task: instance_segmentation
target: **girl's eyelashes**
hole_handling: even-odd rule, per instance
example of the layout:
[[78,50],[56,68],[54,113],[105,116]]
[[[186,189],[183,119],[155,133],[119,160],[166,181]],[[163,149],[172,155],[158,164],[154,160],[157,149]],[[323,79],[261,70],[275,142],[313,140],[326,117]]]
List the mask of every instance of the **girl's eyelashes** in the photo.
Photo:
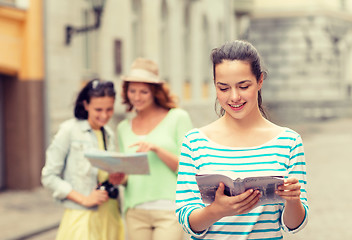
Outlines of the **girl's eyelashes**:
[[[249,86],[239,86],[241,87],[237,87],[240,88],[241,90],[245,90],[248,89]],[[226,91],[230,88],[223,88],[219,87],[219,90],[222,91]]]
[[244,90],[248,88],[250,86],[240,86],[239,88]]
[[[143,90],[139,91],[141,94],[147,94],[150,92],[147,90]],[[129,89],[128,92],[131,93],[135,93],[138,91],[134,89]]]
[[219,88],[220,91],[224,91],[228,90],[228,88]]
[[[236,88],[243,90],[249,89],[248,88],[252,85],[247,82],[242,82],[238,84],[235,84],[237,85],[233,87]],[[226,84],[222,83],[218,83],[217,86],[219,90],[224,92],[230,89],[231,87]]]
[[238,88],[239,88],[243,90],[248,89],[252,84],[248,82],[240,84],[239,83]]

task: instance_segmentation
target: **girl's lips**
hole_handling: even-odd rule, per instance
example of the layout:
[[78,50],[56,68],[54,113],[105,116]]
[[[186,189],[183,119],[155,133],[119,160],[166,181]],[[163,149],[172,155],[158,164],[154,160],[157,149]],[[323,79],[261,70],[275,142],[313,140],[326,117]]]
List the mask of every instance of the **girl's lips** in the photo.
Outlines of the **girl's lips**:
[[97,122],[102,126],[106,125],[108,122],[108,120],[98,120]]
[[246,103],[245,101],[244,103],[238,104],[229,104],[230,108],[233,110],[238,111],[242,109]]

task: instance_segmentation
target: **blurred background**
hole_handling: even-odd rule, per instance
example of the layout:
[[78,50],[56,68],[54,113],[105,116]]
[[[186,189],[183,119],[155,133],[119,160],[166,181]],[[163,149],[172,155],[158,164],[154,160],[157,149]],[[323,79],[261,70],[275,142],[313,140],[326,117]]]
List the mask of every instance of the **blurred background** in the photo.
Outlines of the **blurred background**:
[[[189,112],[195,127],[203,126],[217,118],[214,108],[215,98],[210,60],[209,56],[212,49],[234,39],[245,39],[253,43],[262,56],[268,75],[262,91],[264,103],[273,122],[293,128],[307,138],[306,148],[312,200],[324,205],[314,211],[321,214],[326,210],[326,218],[311,216],[318,221],[307,226],[307,230],[294,239],[325,239],[316,235],[323,233],[331,239],[346,239],[351,236],[343,216],[352,206],[352,194],[336,194],[336,186],[341,186],[340,178],[346,184],[351,158],[352,131],[352,0],[170,0],[0,0],[0,222],[10,233],[6,234],[0,228],[0,239],[25,239],[29,236],[55,227],[61,216],[60,208],[52,203],[50,195],[41,189],[40,175],[45,159],[45,150],[62,121],[72,117],[75,97],[85,83],[95,77],[113,81],[120,93],[121,75],[128,74],[132,61],[137,57],[151,58],[159,64],[161,76],[179,98],[181,107]],[[115,107],[115,115],[110,124],[113,128],[125,116],[125,110],[118,97]],[[343,238],[335,238],[317,229],[328,230],[327,222],[340,226],[337,231]],[[25,221],[26,231],[19,237],[19,230],[11,230],[9,219],[18,222]],[[41,230],[25,217],[34,215],[49,226],[41,224]],[[340,200],[344,201],[336,210],[331,203]],[[42,202],[24,208],[23,203],[39,202],[38,197]],[[323,181],[329,180],[333,183],[327,189]],[[342,168],[332,171],[337,164]],[[337,221],[330,219],[335,213]],[[12,218],[5,214],[14,214]],[[327,195],[320,195],[322,190]],[[330,157],[322,162],[318,161]]]

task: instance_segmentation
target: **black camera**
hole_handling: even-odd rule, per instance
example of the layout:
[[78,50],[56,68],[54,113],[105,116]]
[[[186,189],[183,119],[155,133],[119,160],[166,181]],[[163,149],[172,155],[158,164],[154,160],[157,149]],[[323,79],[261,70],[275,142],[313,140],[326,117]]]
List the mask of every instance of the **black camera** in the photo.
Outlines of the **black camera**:
[[108,192],[108,196],[111,198],[116,199],[118,197],[119,193],[119,191],[117,187],[112,184],[111,184],[108,180],[98,185],[97,189],[103,189],[107,191]]

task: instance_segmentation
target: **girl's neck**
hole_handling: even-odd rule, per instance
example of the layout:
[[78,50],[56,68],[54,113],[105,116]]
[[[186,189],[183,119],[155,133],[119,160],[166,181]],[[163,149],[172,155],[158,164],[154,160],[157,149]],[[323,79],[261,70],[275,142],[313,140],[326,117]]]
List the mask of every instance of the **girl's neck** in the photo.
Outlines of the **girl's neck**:
[[228,114],[225,113],[225,114],[222,118],[225,127],[227,126],[231,131],[242,132],[249,131],[252,129],[268,125],[268,121],[263,117],[259,111],[258,112],[254,112],[251,114],[242,119],[237,119],[232,117]]
[[153,105],[148,108],[141,111],[136,111],[136,118],[142,119],[146,118],[150,118],[150,117],[160,113],[166,111],[165,109],[156,105]]
[[135,134],[140,135],[145,135],[149,134],[152,130],[156,128],[166,116],[168,112],[169,111],[161,107],[157,107],[155,108],[154,108],[137,112],[137,114],[132,120],[132,129]]

